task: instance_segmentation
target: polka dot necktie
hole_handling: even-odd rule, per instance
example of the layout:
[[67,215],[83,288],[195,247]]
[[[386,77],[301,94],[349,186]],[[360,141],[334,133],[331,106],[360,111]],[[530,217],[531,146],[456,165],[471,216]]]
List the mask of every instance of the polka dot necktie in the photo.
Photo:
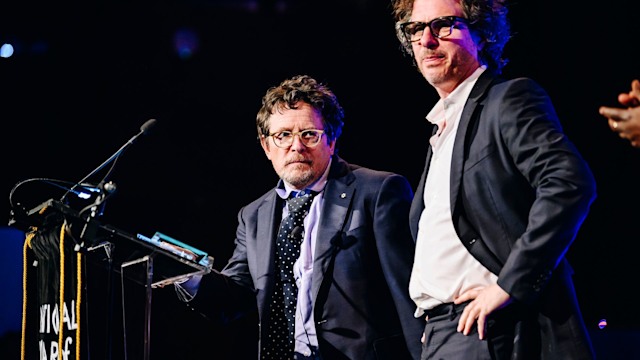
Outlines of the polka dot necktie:
[[269,328],[266,334],[268,338],[263,340],[264,344],[260,357],[265,360],[275,359],[280,360],[293,358],[296,305],[297,301],[297,289],[293,271],[293,267],[300,254],[300,246],[303,240],[304,231],[303,220],[309,211],[313,198],[318,193],[304,189],[294,197],[287,199],[289,215],[282,220],[276,242],[276,267],[279,273],[276,279],[275,289],[270,306]]

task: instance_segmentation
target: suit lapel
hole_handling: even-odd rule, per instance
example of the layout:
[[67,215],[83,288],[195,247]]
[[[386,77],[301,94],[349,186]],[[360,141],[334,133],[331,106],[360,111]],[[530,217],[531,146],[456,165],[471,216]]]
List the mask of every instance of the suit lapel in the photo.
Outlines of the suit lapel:
[[[426,160],[423,172],[410,207],[409,220],[411,233],[415,242],[416,238],[417,240],[418,225],[421,214],[425,206],[424,201],[424,189],[426,181],[426,178],[428,171],[433,152],[431,147],[427,141],[428,150],[427,151]],[[435,135],[438,126],[434,126],[431,136]]]
[[355,189],[355,178],[349,170],[344,162],[335,156],[329,176],[329,178],[323,193],[323,206],[316,240],[314,262],[313,266],[312,293],[314,303],[325,276],[331,265],[336,249],[336,241],[340,241],[344,229],[344,225],[349,215]]
[[455,216],[459,210],[458,198],[460,194],[460,189],[465,161],[467,157],[466,145],[469,125],[480,100],[489,86],[493,79],[489,72],[485,71],[478,79],[471,92],[462,112],[457,131],[452,155],[450,179],[450,202],[452,215]]
[[464,107],[459,123],[452,155],[450,187],[451,187],[450,198],[451,204],[452,220],[457,233],[462,243],[474,257],[490,271],[497,275],[502,268],[502,264],[487,246],[484,240],[479,235],[473,225],[469,221],[465,213],[462,201],[459,201],[461,194],[461,185],[463,180],[464,164],[468,156],[470,127],[475,126],[472,121],[477,121],[475,114],[480,102],[490,85],[496,79],[485,71],[478,79]]
[[255,261],[257,265],[258,273],[255,277],[254,281],[263,283],[256,284],[256,288],[266,288],[264,281],[272,277],[266,275],[274,274],[275,268],[275,245],[274,245],[278,224],[280,217],[277,212],[282,210],[277,208],[278,201],[276,192],[273,190],[271,195],[267,197],[263,203],[258,209],[257,219],[258,219],[256,234],[256,244]]

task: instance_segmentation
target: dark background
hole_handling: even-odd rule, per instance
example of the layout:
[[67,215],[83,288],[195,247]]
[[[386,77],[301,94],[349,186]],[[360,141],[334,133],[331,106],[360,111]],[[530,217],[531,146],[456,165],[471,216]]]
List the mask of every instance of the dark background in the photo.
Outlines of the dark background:
[[[121,154],[110,177],[119,188],[109,200],[100,221],[127,231],[151,236],[157,230],[209,252],[216,258],[214,268],[221,269],[232,252],[237,210],[275,185],[277,178],[256,139],[255,117],[265,90],[292,75],[307,73],[331,86],[346,111],[346,124],[339,144],[341,156],[352,163],[405,174],[415,187],[423,167],[430,130],[424,118],[438,97],[398,47],[388,1],[358,0],[301,1],[193,0],[189,1],[101,1],[78,3],[4,1],[0,6],[0,43],[11,42],[16,50],[11,58],[0,58],[0,100],[2,172],[0,188],[8,197],[15,184],[27,179],[46,178],[77,182],[117,151],[150,118],[158,119],[156,127]],[[635,296],[638,272],[638,192],[640,152],[612,133],[597,111],[598,105],[617,105],[617,94],[629,90],[631,80],[640,76],[636,54],[640,19],[635,1],[614,0],[594,5],[564,5],[548,0],[512,2],[510,14],[514,35],[505,52],[512,62],[503,70],[506,77],[528,76],[539,82],[551,95],[565,130],[591,166],[597,180],[598,196],[568,255],[576,271],[575,280],[585,319],[597,341],[605,331],[621,339],[640,330],[640,314]],[[179,358],[189,351],[207,351],[213,359],[253,345],[237,340],[254,334],[253,320],[213,326],[185,311],[170,292],[162,290],[154,298],[152,358]],[[63,194],[61,190],[41,182],[28,182],[15,189],[12,202],[30,208]],[[9,332],[1,342],[15,352],[18,334]],[[6,200],[0,209],[9,223],[11,204]],[[20,289],[3,293],[1,297],[21,299]],[[116,333],[113,358],[122,358]],[[180,44],[191,44],[191,53],[180,52]],[[598,330],[599,320],[607,319],[607,328]],[[99,181],[107,168],[89,180]]]

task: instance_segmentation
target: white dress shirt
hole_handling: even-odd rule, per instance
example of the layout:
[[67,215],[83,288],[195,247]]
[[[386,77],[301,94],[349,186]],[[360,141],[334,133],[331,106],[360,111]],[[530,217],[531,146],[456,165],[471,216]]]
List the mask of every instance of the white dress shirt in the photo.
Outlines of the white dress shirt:
[[496,283],[497,277],[477,261],[464,246],[455,231],[452,220],[450,197],[450,177],[452,153],[460,117],[466,101],[476,80],[486,68],[480,67],[446,98],[439,100],[427,116],[427,120],[438,126],[437,133],[429,139],[432,150],[432,156],[423,194],[415,194],[424,197],[425,206],[419,220],[415,257],[409,287],[410,295],[417,307],[414,315],[418,317],[423,315],[425,311],[443,303],[450,303],[463,292],[478,286],[485,286]]

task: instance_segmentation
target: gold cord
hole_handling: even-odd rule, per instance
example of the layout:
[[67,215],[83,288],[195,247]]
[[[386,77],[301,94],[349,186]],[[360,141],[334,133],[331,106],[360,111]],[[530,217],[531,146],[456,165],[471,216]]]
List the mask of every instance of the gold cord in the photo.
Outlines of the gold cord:
[[59,286],[60,298],[59,302],[60,306],[59,311],[59,321],[58,344],[58,360],[62,360],[62,345],[63,333],[64,325],[63,327],[64,315],[64,284],[65,259],[64,250],[64,237],[66,225],[66,219],[60,231],[59,255],[60,257]]
[[22,315],[21,334],[21,360],[25,360],[25,346],[26,324],[27,290],[27,249],[31,247],[31,240],[34,238],[36,229],[33,228],[32,232],[26,234],[23,249],[23,277],[22,275],[23,287]]
[[80,328],[81,320],[80,322],[81,308],[81,303],[82,295],[81,297],[82,281],[82,253],[79,251],[77,251],[77,265],[76,263],[77,271],[77,279],[76,298],[77,296],[76,303],[76,318],[77,322],[76,335],[76,359],[80,359]]

